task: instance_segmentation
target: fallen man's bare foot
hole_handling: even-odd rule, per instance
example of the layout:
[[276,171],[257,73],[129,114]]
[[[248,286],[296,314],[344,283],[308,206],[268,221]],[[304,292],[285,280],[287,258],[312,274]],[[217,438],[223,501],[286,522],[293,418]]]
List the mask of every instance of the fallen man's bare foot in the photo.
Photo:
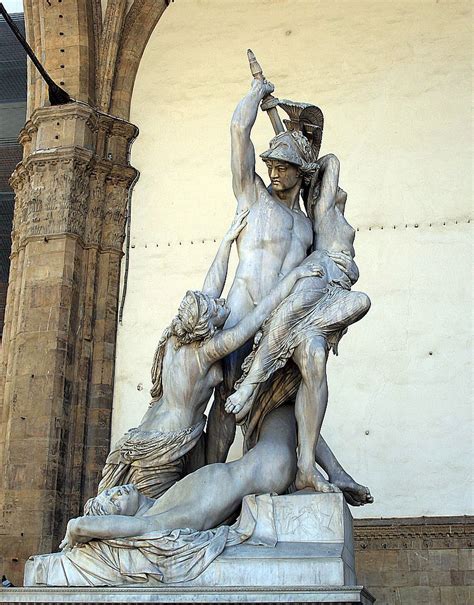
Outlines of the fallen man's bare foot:
[[339,474],[330,476],[331,483],[337,486],[343,493],[347,503],[353,506],[361,506],[373,503],[374,499],[370,492],[369,488],[357,483],[351,476],[346,473],[341,473]]
[[341,490],[335,485],[326,480],[323,476],[317,469],[315,465],[307,471],[305,471],[298,469],[295,481],[295,485],[298,490],[302,490],[306,488],[310,488],[317,492],[330,493],[340,492]]

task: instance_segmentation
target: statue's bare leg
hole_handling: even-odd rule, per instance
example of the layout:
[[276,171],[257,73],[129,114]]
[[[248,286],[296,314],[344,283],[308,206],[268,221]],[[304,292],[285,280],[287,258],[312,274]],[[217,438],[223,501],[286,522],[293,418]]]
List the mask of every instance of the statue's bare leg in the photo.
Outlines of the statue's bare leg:
[[296,434],[293,410],[291,406],[283,406],[269,414],[262,425],[261,434],[257,445],[238,460],[230,463],[208,465],[183,478],[167,491],[150,510],[148,514],[153,517],[153,525],[155,530],[186,527],[202,530],[216,527],[240,506],[242,499],[248,494],[283,493],[294,480],[296,471]]
[[207,464],[212,464],[225,461],[229,450],[235,438],[236,426],[236,420],[234,415],[227,413],[224,406],[226,399],[225,391],[219,385],[214,391],[213,402],[208,415],[206,449],[206,460]]
[[[244,360],[252,348],[253,341],[251,340],[223,360],[224,379],[223,384],[214,390],[214,400],[208,417],[206,455],[207,463],[225,462],[229,450],[234,440],[236,428],[236,420],[235,415],[225,410],[225,403],[228,396],[232,393],[234,384],[242,374],[241,367]],[[228,329],[234,327],[248,311],[254,309],[254,304],[245,288],[234,288],[229,295],[227,303],[232,310],[223,328]]]
[[319,336],[314,336],[307,339],[294,350],[293,359],[301,372],[302,380],[299,387],[295,403],[295,413],[298,430],[298,467],[295,485],[298,489],[311,488],[319,492],[332,492],[340,490],[324,478],[315,465],[316,447],[328,401],[328,392],[326,370],[326,366],[328,350],[325,339]]
[[[289,304],[284,304],[272,314],[271,322],[265,331],[254,354],[251,365],[244,379],[234,393],[228,397],[225,406],[227,412],[235,414],[238,422],[245,417],[252,405],[252,396],[256,388],[270,376],[275,369],[274,364],[275,360],[281,353],[282,344],[287,340],[289,330],[300,313],[298,302],[293,301]],[[320,297],[321,293],[310,292],[310,296]]]
[[316,462],[325,470],[328,475],[330,483],[337,486],[343,493],[346,500],[351,506],[361,506],[367,504],[373,503],[374,500],[368,487],[358,483],[345,471],[322,436],[320,435],[316,448]]
[[[343,468],[322,436],[320,435],[317,442],[315,455],[316,461],[326,472],[329,478],[329,482],[334,485],[342,491],[347,502],[353,506],[360,506],[371,503],[374,501],[372,496],[368,487],[358,483]],[[317,470],[313,469],[319,481],[325,488],[327,483]],[[251,388],[250,395],[253,391],[253,385],[247,385]],[[241,414],[245,415],[246,411],[245,406]],[[241,419],[238,413],[236,416],[238,422]],[[244,386],[243,384],[236,393],[239,393]]]
[[[324,340],[320,338],[301,346],[295,354],[298,359],[303,379],[297,399],[296,414],[300,413],[299,423],[301,427],[300,432],[307,435],[300,444],[300,455],[306,458],[300,462],[306,466],[306,474],[312,476],[311,480],[301,481],[301,486],[308,482],[315,489],[326,491],[333,489],[317,470],[312,455],[315,443],[310,435],[303,411],[307,407],[309,416],[314,420],[316,430],[323,418],[327,403],[327,392],[326,369],[327,353]],[[274,344],[279,342],[280,334],[277,329],[280,324],[274,317],[272,328],[261,340],[247,375],[237,391],[227,401],[227,410],[235,413],[238,421],[247,414],[252,403],[251,398],[257,385],[267,378],[269,365],[279,348]],[[315,436],[317,445],[314,453],[317,461],[328,474],[330,482],[342,490],[349,504],[355,506],[371,503],[373,499],[368,488],[359,484],[343,469],[326,443]],[[370,307],[370,302],[365,294],[353,291],[345,305],[334,308],[331,318],[334,329],[342,328],[360,319]],[[314,346],[315,352],[310,351],[303,355],[305,346]],[[314,396],[315,411],[311,411],[312,392]],[[287,326],[287,320],[283,316],[281,326]],[[305,453],[304,449],[310,442],[309,448]],[[314,357],[319,354],[319,360]]]
[[[227,412],[236,414],[238,422],[248,413],[252,404],[252,396],[259,383],[267,379],[271,372],[275,357],[278,358],[282,352],[282,344],[286,341],[287,333],[295,324],[295,318],[299,317],[303,306],[308,306],[310,302],[316,306],[322,295],[320,291],[301,290],[301,298],[293,299],[288,303],[282,305],[273,313],[271,322],[260,342],[249,370],[236,392],[228,397],[225,407]],[[338,303],[331,305],[327,319],[326,329],[336,331],[347,327],[365,315],[370,307],[370,301],[365,293],[350,291],[344,300],[344,304]],[[316,389],[320,391],[324,389],[324,385],[320,384]]]

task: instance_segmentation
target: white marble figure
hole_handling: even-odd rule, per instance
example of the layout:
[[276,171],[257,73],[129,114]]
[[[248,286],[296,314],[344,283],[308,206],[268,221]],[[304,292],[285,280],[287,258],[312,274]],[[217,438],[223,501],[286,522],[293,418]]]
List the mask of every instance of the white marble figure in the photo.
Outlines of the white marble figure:
[[[224,299],[220,298],[225,283],[231,246],[246,224],[247,211],[242,211],[236,217],[221,244],[204,282],[202,291],[188,291],[181,303],[177,315],[165,330],[156,350],[152,371],[152,401],[139,426],[129,430],[114,447],[107,458],[98,492],[114,486],[133,483],[140,492],[149,497],[157,498],[183,476],[187,454],[196,447],[203,433],[206,419],[204,411],[214,387],[222,381],[221,360],[253,336],[264,320],[288,294],[299,278],[322,275],[322,270],[312,262],[291,271],[254,309],[231,328],[221,329],[230,312]],[[202,466],[202,461],[194,465]]]
[[[244,497],[239,518],[231,527],[223,525],[217,528],[197,530],[189,527],[184,520],[172,515],[165,521],[166,515],[156,510],[157,501],[140,494],[132,484],[106,490],[88,504],[90,515],[70,520],[62,545],[62,552],[31,557],[27,564],[25,576],[26,585],[71,586],[115,586],[137,583],[145,584],[179,583],[189,581],[199,576],[226,547],[246,542],[253,545],[275,546],[276,540],[274,533],[273,510],[270,495]],[[168,529],[177,522],[184,525],[179,525],[180,529]]]
[[[304,262],[316,262],[324,268],[323,274],[302,280],[294,287],[292,292],[264,324],[253,352],[245,362],[245,373],[236,385],[237,391],[227,399],[226,409],[241,419],[251,411],[258,386],[266,381],[291,358],[299,369],[302,379],[296,396],[295,411],[298,429],[298,469],[295,484],[297,489],[312,488],[316,491],[333,491],[334,487],[322,477],[315,464],[316,447],[328,399],[327,381],[325,368],[329,349],[337,350],[337,344],[349,325],[361,319],[370,308],[370,300],[365,293],[351,291],[351,286],[358,278],[359,272],[353,260],[355,231],[344,218],[346,195],[338,186],[339,162],[334,155],[327,155],[315,164],[309,196],[309,213],[313,218],[314,240],[313,251]],[[305,145],[298,145],[299,133],[283,133],[274,138],[269,150],[262,155],[271,174],[282,165],[283,157],[297,162]],[[281,176],[277,173],[272,182],[280,182]]]
[[[265,502],[265,493],[283,494],[295,488],[321,492],[342,491],[347,502],[357,507],[374,501],[367,488],[355,482],[341,466],[319,433],[327,404],[326,366],[329,349],[335,349],[346,328],[366,314],[371,303],[365,294],[350,290],[359,277],[354,260],[354,231],[344,217],[346,194],[339,187],[339,161],[331,154],[317,161],[317,151],[299,129],[278,133],[263,156],[271,182],[268,189],[255,171],[255,154],[250,135],[261,100],[267,100],[274,87],[258,71],[250,90],[235,108],[231,128],[233,189],[238,202],[236,217],[221,244],[201,290],[187,292],[175,317],[160,339],[152,367],[152,403],[138,427],[130,430],[109,453],[97,496],[86,503],[84,515],[69,521],[61,552],[35,557],[30,567],[34,584],[96,586],[151,581],[170,583],[186,581],[199,575],[228,546],[253,539],[259,502]],[[227,302],[220,298],[226,280],[230,249],[236,240],[240,259]],[[235,433],[236,415],[244,431],[244,453],[239,460],[223,463]],[[205,408],[214,388],[214,401],[204,445]],[[235,526],[223,525],[240,510],[242,515]],[[328,480],[316,469],[316,462],[327,472]],[[283,128],[274,111],[272,121]],[[306,213],[299,207],[302,192]]]
[[[256,171],[254,146],[249,135],[256,120],[259,104],[275,89],[267,80],[255,78],[248,93],[238,104],[231,121],[231,162],[234,190],[238,212],[248,210],[247,225],[237,241],[239,263],[227,299],[231,311],[224,328],[235,326],[288,272],[304,261],[314,241],[318,242],[317,230],[323,228],[324,236],[316,245],[331,277],[326,276],[327,282],[340,278],[349,287],[358,278],[358,271],[353,259],[354,232],[345,220],[343,214],[346,195],[338,186],[339,164],[334,155],[318,163],[306,138],[299,132],[281,134],[273,139],[270,150],[261,155],[267,165],[270,182],[268,189]],[[252,447],[257,442],[260,429],[268,409],[292,400],[299,389],[300,440],[304,443],[304,459],[300,459],[299,486],[306,485],[320,491],[342,490],[349,504],[359,506],[374,501],[367,487],[359,484],[343,469],[322,437],[318,435],[327,399],[326,370],[328,339],[323,334],[313,334],[314,338],[302,339],[293,352],[293,361],[299,364],[299,372],[294,373],[291,365],[283,376],[277,376],[271,385],[257,394],[257,400],[243,426],[246,447]],[[252,349],[251,341],[224,358],[224,383],[221,391],[216,391],[208,423],[207,462],[223,462],[236,433],[234,416],[224,411],[224,406],[242,372],[242,364]],[[313,217],[313,205],[318,195],[324,198],[312,221],[300,208],[300,194],[307,181],[313,182],[309,212]],[[354,321],[353,310],[347,307],[345,319],[343,308],[339,318],[348,325]],[[355,295],[350,301],[368,309],[368,297]],[[305,436],[301,413],[307,414],[312,437]],[[316,469],[314,459],[328,474],[329,482]],[[233,412],[234,402],[231,398],[227,409]],[[312,284],[324,290],[324,282]],[[235,402],[241,409],[243,396]],[[331,340],[336,345],[335,330]],[[320,291],[312,301],[321,296]],[[324,179],[324,187],[318,179]],[[345,328],[341,320],[341,331]],[[302,377],[302,387],[298,389]]]

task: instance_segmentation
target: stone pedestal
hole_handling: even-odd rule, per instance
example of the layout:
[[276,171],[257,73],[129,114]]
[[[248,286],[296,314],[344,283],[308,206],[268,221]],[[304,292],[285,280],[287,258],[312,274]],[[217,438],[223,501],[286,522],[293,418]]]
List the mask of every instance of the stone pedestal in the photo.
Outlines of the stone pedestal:
[[331,603],[335,605],[357,604],[370,605],[375,602],[373,598],[362,586],[340,587],[297,587],[289,586],[285,589],[279,588],[252,587],[244,586],[231,588],[211,587],[181,587],[143,588],[137,587],[121,588],[92,588],[88,589],[72,588],[13,588],[0,591],[0,603],[39,603],[43,605],[62,604],[133,603],[158,603],[165,605],[176,603],[191,603],[195,604],[212,603],[290,603],[297,605],[302,603],[316,605]]
[[332,494],[299,493],[287,496],[273,496],[274,523],[278,542],[274,548],[244,544],[227,548],[199,577],[184,585],[201,587],[210,586],[228,587],[251,586],[285,589],[289,587],[354,586],[356,582],[353,540],[352,517],[342,493]]
[[[7,602],[38,602],[47,603],[108,602],[133,603],[154,601],[164,603],[186,602],[203,603],[258,603],[286,602],[315,603],[363,603],[367,605],[373,602],[371,595],[357,584],[355,573],[352,522],[352,517],[342,494],[320,494],[300,492],[292,495],[273,497],[273,516],[258,517],[253,540],[257,541],[270,535],[277,538],[276,546],[258,546],[245,543],[227,548],[193,581],[183,583],[162,585],[151,581],[147,584],[121,586],[116,588],[41,588],[10,589],[0,593],[0,603],[8,596]],[[27,561],[25,572],[25,586],[33,586],[35,577],[34,570],[39,557]]]

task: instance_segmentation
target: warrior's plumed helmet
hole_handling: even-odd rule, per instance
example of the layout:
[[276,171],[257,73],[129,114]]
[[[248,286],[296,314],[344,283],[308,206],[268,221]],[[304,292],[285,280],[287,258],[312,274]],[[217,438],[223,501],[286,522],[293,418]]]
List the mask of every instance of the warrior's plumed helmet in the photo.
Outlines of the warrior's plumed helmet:
[[279,100],[278,104],[288,115],[289,119],[283,120],[288,130],[277,135],[271,140],[269,149],[259,156],[264,160],[281,160],[300,167],[305,177],[305,182],[310,173],[314,171],[315,164],[317,160],[321,144],[324,121],[323,113],[319,108],[313,105],[286,100]]
[[287,162],[300,167],[300,168],[308,164],[314,163],[316,159],[312,146],[306,137],[299,131],[288,131],[278,134],[271,140],[269,149],[259,155],[264,160],[279,160]]
[[265,161],[272,160],[278,160],[290,163],[299,167],[303,176],[304,185],[308,186],[317,168],[317,153],[306,137],[298,130],[282,132],[275,136],[270,142],[270,148],[259,156]]
[[274,137],[270,142],[270,147],[259,156],[265,161],[268,160],[278,160],[290,163],[300,167],[303,165],[303,161],[297,148],[291,132],[283,132]]

